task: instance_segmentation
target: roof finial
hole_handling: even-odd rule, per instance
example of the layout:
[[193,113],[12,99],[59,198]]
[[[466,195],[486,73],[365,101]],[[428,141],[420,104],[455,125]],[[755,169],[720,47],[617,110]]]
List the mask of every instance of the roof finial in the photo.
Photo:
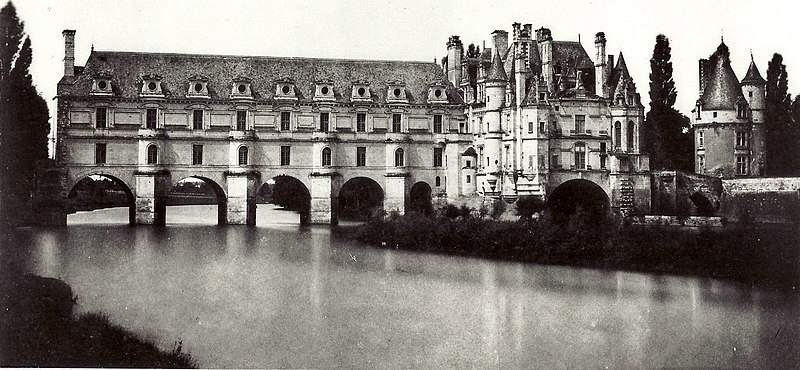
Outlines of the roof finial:
[[753,52],[751,48],[750,51],[751,61],[754,61],[753,54]]
[[90,52],[93,52],[94,50],[94,44],[92,43]]

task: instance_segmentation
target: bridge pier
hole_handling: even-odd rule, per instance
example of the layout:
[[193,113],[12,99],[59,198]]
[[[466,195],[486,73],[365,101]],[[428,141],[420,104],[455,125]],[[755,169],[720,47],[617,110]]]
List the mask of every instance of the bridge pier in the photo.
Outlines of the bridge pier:
[[239,225],[255,225],[256,219],[256,183],[255,174],[250,171],[245,173],[226,173],[227,188],[226,215],[226,219],[223,223]]
[[136,183],[135,214],[135,218],[136,224],[164,225],[166,216],[166,204],[170,183],[170,179],[169,174],[165,171],[140,171],[135,173]]
[[304,221],[304,214],[301,214],[301,224],[307,223],[316,224],[327,224],[334,225],[338,224],[338,218],[336,212],[338,205],[338,197],[334,195],[334,173],[313,173],[311,176],[311,186],[310,213]]
[[408,175],[405,173],[389,173],[385,175],[386,181],[386,192],[384,202],[384,209],[386,213],[395,212],[401,215],[404,214],[405,209],[406,197],[407,179]]

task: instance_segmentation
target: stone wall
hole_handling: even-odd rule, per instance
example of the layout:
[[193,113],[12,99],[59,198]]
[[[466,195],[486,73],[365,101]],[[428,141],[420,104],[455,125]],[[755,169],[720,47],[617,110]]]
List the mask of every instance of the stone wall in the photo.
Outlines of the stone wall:
[[739,179],[723,180],[724,195],[721,204],[720,214],[726,217],[729,221],[740,222],[787,223],[800,221],[800,178],[755,178],[751,179]]
[[659,215],[696,216],[709,216],[716,215],[720,207],[723,191],[722,180],[712,177],[679,171],[659,171],[652,174],[652,213]]

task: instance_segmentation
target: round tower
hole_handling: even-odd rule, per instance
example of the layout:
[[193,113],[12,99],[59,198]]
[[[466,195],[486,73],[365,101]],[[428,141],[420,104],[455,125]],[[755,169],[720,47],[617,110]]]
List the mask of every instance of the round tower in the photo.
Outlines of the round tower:
[[488,126],[488,131],[484,141],[485,152],[488,159],[486,164],[487,172],[498,172],[501,165],[501,160],[500,153],[502,137],[501,124],[501,111],[505,105],[506,87],[508,78],[503,65],[499,52],[495,49],[495,53],[485,84],[485,91],[486,95],[484,120]]
[[752,59],[752,54],[751,57],[751,63],[745,76],[741,82],[743,94],[752,112],[752,119],[754,123],[764,123],[765,96],[765,88],[766,82],[761,75],[756,65]]

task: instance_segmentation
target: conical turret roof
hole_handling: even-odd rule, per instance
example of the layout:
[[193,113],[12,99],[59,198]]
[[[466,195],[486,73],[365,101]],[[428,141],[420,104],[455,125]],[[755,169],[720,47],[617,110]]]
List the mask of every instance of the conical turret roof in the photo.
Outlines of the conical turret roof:
[[764,85],[767,83],[761,75],[756,65],[752,59],[747,72],[745,76],[742,80],[742,84],[759,85]]
[[701,99],[704,110],[730,110],[734,109],[735,104],[738,99],[743,96],[740,84],[731,66],[728,55],[724,53],[719,53],[717,62]]
[[620,52],[619,55],[616,67],[614,68],[619,71],[620,71],[623,76],[629,76],[629,72],[625,61],[622,52]]
[[505,71],[503,63],[499,54],[496,50],[495,53],[490,70],[487,77],[487,81],[507,81],[508,77]]

